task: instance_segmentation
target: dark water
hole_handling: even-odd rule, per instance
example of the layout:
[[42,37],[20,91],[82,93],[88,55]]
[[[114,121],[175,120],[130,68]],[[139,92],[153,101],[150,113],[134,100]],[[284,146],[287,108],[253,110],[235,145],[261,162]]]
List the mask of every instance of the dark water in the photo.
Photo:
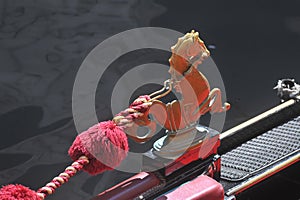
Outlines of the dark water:
[[[0,149],[0,184],[18,182],[36,189],[44,184],[63,169],[70,160],[66,151],[77,134],[72,119],[72,89],[76,74],[86,55],[98,44],[106,38],[122,31],[133,28],[147,26],[165,27],[186,33],[192,29],[198,30],[205,43],[215,46],[211,51],[212,56],[220,71],[226,88],[227,98],[233,107],[227,114],[225,130],[240,123],[278,104],[279,100],[272,89],[279,78],[294,78],[300,82],[300,15],[299,10],[300,2],[296,0],[282,1],[273,0],[259,1],[185,1],[97,0],[45,0],[41,1],[29,0],[20,1],[14,0],[0,0],[0,128],[1,132]],[[78,175],[49,199],[87,199],[131,175],[126,173],[111,171],[95,177],[84,174]],[[273,181],[269,181],[262,187],[254,189],[240,198],[247,199],[282,199],[284,193],[293,193],[290,199],[300,198],[299,189],[299,176],[296,176],[299,165],[279,175]],[[111,87],[104,87],[111,84],[108,79],[104,86],[100,82],[96,107],[100,121],[111,118],[110,103],[104,94],[109,94]],[[114,73],[120,75],[123,64]],[[149,61],[149,55],[144,55]],[[276,189],[276,196],[272,195]]]

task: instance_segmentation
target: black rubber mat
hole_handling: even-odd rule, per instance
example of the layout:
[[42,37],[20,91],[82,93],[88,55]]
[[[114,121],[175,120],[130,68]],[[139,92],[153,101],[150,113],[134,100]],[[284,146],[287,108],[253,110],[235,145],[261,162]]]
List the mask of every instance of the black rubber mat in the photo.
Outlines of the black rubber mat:
[[252,139],[222,156],[221,159],[221,178],[226,180],[233,181],[239,181],[254,174],[259,171],[288,156],[292,154],[300,151],[300,116],[280,126],[276,127],[257,137]]

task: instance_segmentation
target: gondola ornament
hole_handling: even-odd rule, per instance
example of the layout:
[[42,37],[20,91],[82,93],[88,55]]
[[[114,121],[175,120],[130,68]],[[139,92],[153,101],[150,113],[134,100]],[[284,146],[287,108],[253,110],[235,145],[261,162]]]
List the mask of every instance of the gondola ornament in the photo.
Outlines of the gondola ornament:
[[274,89],[277,90],[277,94],[279,98],[280,98],[282,102],[287,101],[287,100],[295,98],[300,95],[300,85],[295,82],[295,79],[280,79],[282,80],[278,80],[278,82]]
[[[199,32],[192,31],[177,40],[179,41],[171,48],[172,54],[169,60],[170,66],[169,72],[171,76],[170,79],[166,80],[162,89],[149,95],[143,95],[138,98],[126,109],[118,114],[111,120],[96,124],[87,130],[77,136],[68,152],[74,162],[69,166],[63,172],[53,179],[43,187],[35,191],[21,185],[9,185],[5,186],[0,189],[0,200],[37,200],[44,199],[67,181],[78,172],[83,170],[93,175],[101,173],[107,170],[111,170],[118,166],[126,156],[129,150],[128,143],[128,137],[139,143],[144,143],[153,137],[157,130],[157,124],[161,125],[166,131],[166,135],[154,143],[153,152],[156,156],[171,159],[178,158],[187,150],[195,149],[200,143],[203,138],[198,133],[197,125],[200,117],[206,113],[226,112],[230,107],[230,103],[222,103],[221,92],[218,88],[210,89],[208,81],[202,73],[198,71],[197,66],[201,64],[210,54],[204,43],[199,37]],[[160,99],[173,91],[181,94],[181,98],[165,104]],[[138,133],[138,127],[143,126],[150,128],[148,132],[141,136]],[[96,158],[101,157],[101,161]]]

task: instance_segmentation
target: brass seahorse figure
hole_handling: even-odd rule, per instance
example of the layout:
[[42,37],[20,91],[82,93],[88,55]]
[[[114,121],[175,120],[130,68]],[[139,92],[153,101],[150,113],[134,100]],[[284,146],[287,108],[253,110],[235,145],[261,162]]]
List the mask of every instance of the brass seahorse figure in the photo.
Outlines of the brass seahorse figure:
[[[149,127],[150,131],[148,134],[142,137],[137,136],[134,132],[129,134],[136,142],[144,142],[150,139],[155,132],[157,123],[164,127],[168,132],[173,133],[184,129],[196,123],[202,115],[208,112],[214,113],[227,111],[230,107],[230,103],[222,103],[221,92],[217,87],[211,90],[207,79],[197,68],[210,54],[203,41],[199,37],[199,33],[192,30],[191,32],[178,39],[178,41],[175,45],[171,47],[172,54],[169,60],[170,66],[169,72],[171,76],[169,80],[165,82],[165,88],[169,89],[163,94],[154,97],[149,101],[144,103],[149,103],[149,109],[140,117],[136,120],[136,124]],[[166,104],[159,100],[160,97],[168,94],[172,90],[182,94],[182,98],[178,100],[174,100]],[[150,113],[155,119],[155,121],[151,120],[149,117]],[[160,92],[155,92],[149,96],[154,96]]]

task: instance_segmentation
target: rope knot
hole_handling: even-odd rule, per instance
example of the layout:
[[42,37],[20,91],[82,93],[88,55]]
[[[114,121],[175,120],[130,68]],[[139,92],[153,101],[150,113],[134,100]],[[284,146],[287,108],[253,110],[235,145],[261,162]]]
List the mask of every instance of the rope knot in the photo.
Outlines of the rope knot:
[[150,96],[146,95],[144,95],[139,97],[125,110],[116,115],[113,119],[113,121],[116,125],[120,126],[131,127],[134,122],[134,120],[144,115],[145,112],[149,109],[152,104],[152,102],[150,102]]

